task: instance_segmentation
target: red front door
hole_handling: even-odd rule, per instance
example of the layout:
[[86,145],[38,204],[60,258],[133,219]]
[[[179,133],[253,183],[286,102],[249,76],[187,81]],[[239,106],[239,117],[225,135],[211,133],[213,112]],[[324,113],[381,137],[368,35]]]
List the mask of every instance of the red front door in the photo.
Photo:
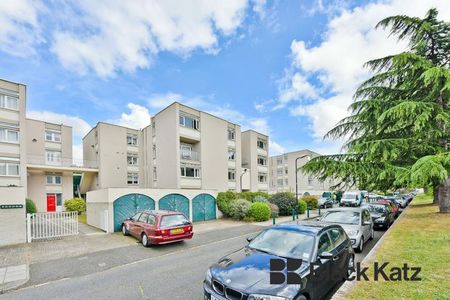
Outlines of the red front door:
[[56,210],[56,195],[53,194],[49,195],[51,194],[47,195],[47,212],[55,212]]

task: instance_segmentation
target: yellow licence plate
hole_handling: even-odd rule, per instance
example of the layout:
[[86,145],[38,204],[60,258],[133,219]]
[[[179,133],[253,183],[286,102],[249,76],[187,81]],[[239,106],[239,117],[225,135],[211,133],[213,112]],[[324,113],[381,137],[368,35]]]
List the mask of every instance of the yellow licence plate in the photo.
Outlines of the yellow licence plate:
[[176,229],[172,229],[170,230],[170,234],[175,234],[184,233],[184,230],[182,228],[178,228]]

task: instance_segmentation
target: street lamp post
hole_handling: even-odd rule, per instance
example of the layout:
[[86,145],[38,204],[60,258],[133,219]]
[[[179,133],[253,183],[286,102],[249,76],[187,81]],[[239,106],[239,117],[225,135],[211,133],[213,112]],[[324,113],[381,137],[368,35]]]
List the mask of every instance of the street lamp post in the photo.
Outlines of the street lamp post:
[[301,156],[296,158],[295,163],[295,178],[296,194],[296,200],[298,203],[298,166],[297,166],[299,158],[300,159],[302,159],[306,157],[309,161],[310,160],[310,156],[308,155],[303,155]]
[[240,185],[241,193],[243,191],[242,184],[242,179],[243,175],[248,171],[246,170],[248,169],[244,168],[244,172],[240,175]]

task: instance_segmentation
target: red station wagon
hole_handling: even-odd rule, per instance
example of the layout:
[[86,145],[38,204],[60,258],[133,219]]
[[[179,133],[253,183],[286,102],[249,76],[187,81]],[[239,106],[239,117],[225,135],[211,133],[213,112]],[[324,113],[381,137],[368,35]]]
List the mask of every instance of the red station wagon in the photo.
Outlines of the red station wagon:
[[160,210],[141,211],[129,219],[125,220],[122,225],[122,233],[125,235],[130,235],[135,237],[142,242],[143,246],[147,247],[153,244],[165,244],[193,238],[193,225],[183,214],[179,212]]

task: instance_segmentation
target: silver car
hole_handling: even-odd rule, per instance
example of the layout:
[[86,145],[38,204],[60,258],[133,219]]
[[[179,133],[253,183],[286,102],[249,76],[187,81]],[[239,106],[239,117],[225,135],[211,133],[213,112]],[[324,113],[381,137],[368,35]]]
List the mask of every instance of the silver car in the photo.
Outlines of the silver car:
[[367,241],[373,239],[374,235],[373,222],[369,211],[365,208],[338,208],[329,210],[317,221],[324,223],[340,224],[344,229],[349,237],[356,252],[362,252],[365,244]]

